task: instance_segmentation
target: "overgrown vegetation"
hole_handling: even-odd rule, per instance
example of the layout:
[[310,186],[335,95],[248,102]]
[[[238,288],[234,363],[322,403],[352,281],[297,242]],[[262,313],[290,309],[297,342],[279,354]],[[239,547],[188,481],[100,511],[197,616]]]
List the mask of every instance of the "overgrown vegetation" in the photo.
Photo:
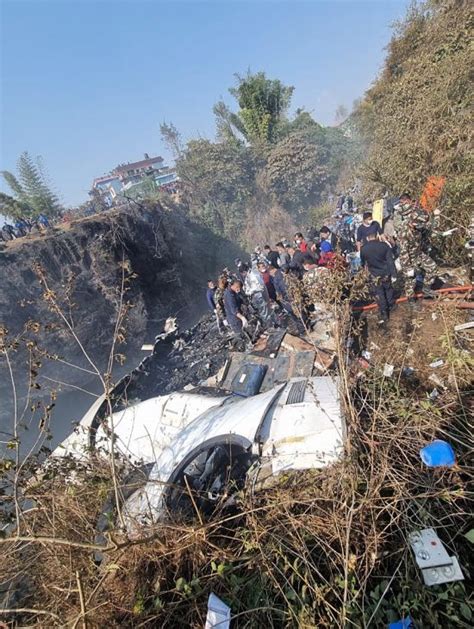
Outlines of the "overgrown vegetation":
[[[330,284],[314,284],[310,298],[334,310],[338,317],[340,389],[347,425],[344,457],[336,465],[319,471],[282,475],[274,486],[255,492],[249,488],[238,495],[238,509],[218,511],[210,521],[173,520],[143,529],[142,536],[127,537],[113,515],[109,515],[110,528],[101,543],[96,524],[115,492],[122,489],[113,484],[123,462],[104,459],[97,455],[84,464],[66,460],[52,465],[32,482],[25,472],[17,495],[27,500],[28,509],[20,514],[11,538],[2,540],[1,580],[18,596],[4,616],[22,624],[127,627],[147,626],[174,627],[203,627],[209,592],[215,592],[232,607],[233,627],[379,627],[410,614],[419,627],[471,627],[474,610],[467,559],[473,546],[466,536],[470,527],[467,515],[472,509],[472,448],[469,438],[470,405],[472,401],[473,361],[469,353],[469,333],[455,333],[452,328],[463,316],[450,305],[441,303],[414,314],[412,322],[400,315],[380,352],[375,351],[370,368],[361,370],[357,361],[347,363],[347,337],[361,334],[360,324],[349,317],[349,303],[339,298],[348,289],[342,272],[336,271]],[[451,553],[458,556],[467,581],[429,588],[423,585],[406,538],[413,529],[434,526]],[[456,449],[457,465],[451,469],[433,470],[422,466],[418,449],[436,437],[448,439]],[[437,374],[446,384],[439,398],[431,398],[426,343],[437,335],[436,356],[446,363]],[[397,367],[393,378],[382,375],[387,356]],[[414,366],[415,377],[403,377],[403,366]],[[369,330],[369,342],[381,344],[380,339]]]
[[236,100],[239,109],[234,113],[224,102],[217,103],[213,109],[216,117],[217,141],[194,139],[183,146],[179,134],[172,124],[161,125],[162,136],[177,159],[177,170],[182,182],[182,199],[191,212],[213,229],[249,246],[266,236],[267,228],[276,216],[282,225],[292,225],[306,221],[309,209],[324,200],[336,184],[343,166],[354,160],[357,144],[345,136],[342,130],[322,127],[305,110],[298,110],[292,119],[288,115],[293,88],[268,78],[262,72],[237,78],[236,87],[229,89],[230,93]]
[[446,176],[443,206],[447,211],[444,217],[450,221],[449,228],[457,224],[468,225],[473,206],[472,115],[473,88],[472,73],[472,47],[473,23],[472,4],[466,0],[429,0],[412,6],[403,22],[398,24],[390,44],[382,73],[357,108],[350,121],[360,133],[368,151],[363,173],[367,192],[373,196],[387,191],[393,193],[408,191],[418,199],[428,176]]
[[[384,194],[397,195],[407,191],[419,199],[429,176],[446,177],[446,183],[441,204],[444,210],[441,222],[442,229],[468,225],[473,204],[471,103],[473,98],[471,65],[472,14],[468,0],[427,0],[411,7],[404,21],[396,25],[383,70],[364,98],[356,103],[354,112],[337,127],[321,127],[306,110],[297,110],[293,117],[289,116],[293,88],[268,78],[262,72],[236,77],[236,86],[228,90],[238,106],[235,111],[221,100],[215,106],[217,141],[195,139],[183,146],[174,125],[162,125],[162,135],[172,148],[183,185],[182,199],[192,212],[212,228],[250,246],[262,238],[260,226],[269,210],[300,225],[311,218],[310,209],[327,201],[328,193],[350,188],[356,179],[364,184],[356,200],[359,206]],[[346,112],[338,111],[338,120],[345,118]]]

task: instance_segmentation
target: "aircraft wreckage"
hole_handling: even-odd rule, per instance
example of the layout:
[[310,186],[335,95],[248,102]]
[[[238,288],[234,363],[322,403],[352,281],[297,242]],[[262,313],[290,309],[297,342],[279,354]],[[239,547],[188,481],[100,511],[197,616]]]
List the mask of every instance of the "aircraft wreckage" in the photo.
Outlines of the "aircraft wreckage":
[[[218,337],[213,329],[210,337],[224,349],[221,358],[225,363],[218,369],[208,361],[209,377],[164,395],[166,375],[158,376],[164,364],[170,364],[188,349],[195,354],[203,351],[191,330],[183,334],[168,320],[165,332],[157,337],[152,353],[135,369],[117,384],[109,397],[99,397],[73,432],[53,453],[53,457],[72,456],[86,459],[92,452],[106,456],[110,451],[112,433],[115,452],[133,469],[133,482],[124,481],[124,515],[130,529],[152,523],[166,514],[175,512],[190,513],[197,508],[204,514],[210,513],[219,505],[231,504],[236,491],[248,485],[257,490],[285,471],[322,468],[336,461],[341,456],[345,429],[338,392],[338,381],[334,371],[335,357],[334,321],[329,316],[320,320],[309,342],[280,329],[264,334],[248,352],[230,352],[223,337]],[[196,325],[197,334],[213,326],[210,317]]]

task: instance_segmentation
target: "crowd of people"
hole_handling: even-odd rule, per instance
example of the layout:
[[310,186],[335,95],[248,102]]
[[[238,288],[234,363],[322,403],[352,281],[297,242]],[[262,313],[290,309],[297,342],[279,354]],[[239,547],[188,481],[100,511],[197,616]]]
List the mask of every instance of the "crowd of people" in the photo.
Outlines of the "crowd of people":
[[50,227],[50,219],[44,214],[40,213],[36,218],[26,218],[20,217],[15,220],[13,224],[5,223],[0,230],[0,239],[6,242],[23,237],[32,232],[40,232],[44,231]]
[[228,331],[238,338],[249,341],[252,324],[264,329],[281,325],[281,316],[289,317],[301,329],[305,322],[300,309],[295,307],[290,295],[289,286],[294,279],[301,280],[302,291],[313,278],[322,277],[337,268],[347,274],[348,279],[365,269],[370,293],[379,305],[379,325],[387,326],[391,313],[395,307],[395,285],[399,285],[410,302],[416,302],[419,292],[425,297],[433,296],[433,281],[443,283],[444,279],[439,277],[437,261],[432,254],[431,235],[440,212],[427,212],[406,193],[384,205],[382,222],[374,220],[372,210],[361,212],[355,207],[351,195],[338,197],[335,214],[319,229],[310,226],[305,233],[296,232],[291,240],[283,238],[273,245],[257,246],[249,261],[235,260],[235,270],[224,269],[217,280],[208,280],[206,297],[209,309],[215,314],[218,328],[221,333]]

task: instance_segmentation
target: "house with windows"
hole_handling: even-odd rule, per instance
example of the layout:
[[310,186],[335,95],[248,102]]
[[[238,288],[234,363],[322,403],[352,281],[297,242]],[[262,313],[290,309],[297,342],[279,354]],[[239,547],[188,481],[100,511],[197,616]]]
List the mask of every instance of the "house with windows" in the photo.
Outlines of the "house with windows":
[[164,164],[163,158],[159,156],[151,157],[145,152],[144,159],[134,162],[121,163],[108,174],[94,179],[89,195],[93,197],[99,194],[102,200],[110,207],[117,202],[117,197],[127,196],[127,192],[136,187],[142,187],[145,182],[151,182],[158,188],[167,188],[178,180],[175,170]]

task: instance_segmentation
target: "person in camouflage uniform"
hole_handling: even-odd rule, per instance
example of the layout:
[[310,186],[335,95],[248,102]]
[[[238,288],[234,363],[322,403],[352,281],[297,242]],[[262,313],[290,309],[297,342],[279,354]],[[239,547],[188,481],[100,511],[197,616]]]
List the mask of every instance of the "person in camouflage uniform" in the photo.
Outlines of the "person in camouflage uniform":
[[226,317],[224,306],[224,293],[227,287],[228,283],[227,277],[225,275],[221,275],[218,279],[218,283],[214,295],[214,300],[216,308],[216,314],[218,329],[221,333],[225,330],[225,326],[224,321]]
[[423,282],[424,286],[423,291],[427,294],[431,293],[429,289],[437,274],[438,268],[436,261],[426,253],[426,243],[430,226],[430,217],[423,209],[415,206],[410,199],[402,197],[400,205],[394,215],[394,228],[399,251],[399,259],[405,279],[405,290],[407,298],[413,298],[415,293],[416,275],[422,270],[424,278]]

